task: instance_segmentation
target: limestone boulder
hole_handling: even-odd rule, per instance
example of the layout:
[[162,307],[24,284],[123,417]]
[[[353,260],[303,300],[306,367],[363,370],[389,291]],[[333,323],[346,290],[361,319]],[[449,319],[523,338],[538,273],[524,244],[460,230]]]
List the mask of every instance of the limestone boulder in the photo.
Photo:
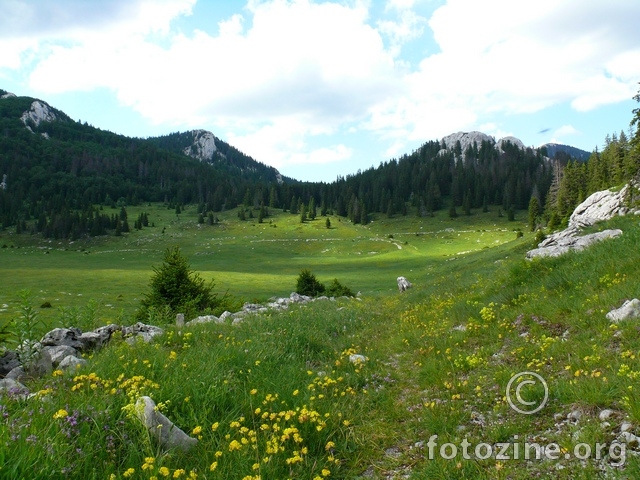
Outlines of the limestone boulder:
[[405,277],[401,276],[397,278],[397,282],[398,286],[400,292],[403,292],[407,290],[412,287],[412,284]]
[[617,309],[612,310],[606,314],[606,318],[612,322],[616,323],[620,321],[637,318],[640,317],[640,300],[636,298],[632,300],[625,301],[621,307]]
[[136,402],[136,414],[140,420],[147,429],[151,437],[163,451],[174,450],[188,451],[198,444],[198,440],[189,436],[172,422],[167,417],[157,410],[155,402],[149,396],[142,396]]

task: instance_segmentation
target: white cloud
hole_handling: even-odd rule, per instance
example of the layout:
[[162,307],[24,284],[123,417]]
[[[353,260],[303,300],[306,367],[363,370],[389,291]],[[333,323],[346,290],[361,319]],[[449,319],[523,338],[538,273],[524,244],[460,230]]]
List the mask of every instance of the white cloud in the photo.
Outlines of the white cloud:
[[[174,19],[191,14],[196,0],[56,0],[0,0],[4,17],[0,18],[0,69],[26,68],[19,73],[28,76],[31,88],[42,94],[101,88],[111,89],[123,105],[129,106],[155,124],[211,129],[259,160],[277,165],[352,159],[357,153],[331,136],[343,128],[375,135],[384,141],[388,153],[402,153],[410,142],[421,142],[461,130],[483,129],[497,138],[503,136],[501,115],[533,113],[558,104],[569,104],[580,113],[633,97],[640,77],[640,33],[635,20],[640,17],[640,2],[625,0],[484,0],[447,0],[427,21],[416,13],[421,3],[414,0],[387,0],[381,18],[370,18],[373,10],[366,0],[349,2],[301,0],[250,0],[241,12],[201,30],[178,32],[170,28]],[[441,51],[424,57],[413,70],[423,41],[429,26]],[[403,59],[409,44],[413,50],[410,62]],[[331,146],[320,148],[313,138],[325,141]]]
[[552,135],[551,143],[567,143],[566,137],[574,136],[582,133],[571,125],[563,125],[554,131]]
[[637,80],[640,76],[640,30],[636,26],[636,19],[640,17],[640,3],[614,0],[605,4],[598,0],[540,0],[530,1],[494,0],[449,0],[431,16],[429,23],[441,51],[423,59],[417,71],[408,74],[405,81],[409,89],[405,100],[387,104],[376,112],[369,127],[402,133],[406,128],[410,130],[409,139],[437,138],[453,131],[474,128],[488,116],[534,113],[554,105],[568,103],[579,112],[630,99],[637,88]]
[[314,164],[323,164],[341,161],[350,159],[353,153],[351,149],[342,144],[319,148],[314,148],[306,141],[307,137],[331,133],[330,131],[311,127],[309,122],[287,118],[281,119],[261,127],[250,133],[243,135],[237,135],[232,131],[227,134],[228,140],[231,144],[245,153],[278,168],[295,165]]

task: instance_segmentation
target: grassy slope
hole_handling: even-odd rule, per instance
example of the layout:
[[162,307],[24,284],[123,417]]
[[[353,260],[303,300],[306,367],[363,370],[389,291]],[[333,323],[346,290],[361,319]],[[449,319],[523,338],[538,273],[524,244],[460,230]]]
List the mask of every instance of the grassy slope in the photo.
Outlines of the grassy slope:
[[[313,224],[301,226],[286,214],[275,218],[276,227],[230,223],[215,236],[184,223],[169,225],[164,237],[147,233],[130,235],[124,242],[142,243],[145,250],[136,255],[120,244],[117,254],[97,252],[116,249],[113,243],[91,246],[91,255],[54,250],[45,260],[63,268],[56,256],[74,259],[76,269],[89,259],[114,272],[85,286],[78,280],[92,275],[73,270],[77,282],[68,299],[88,298],[98,284],[108,299],[121,294],[125,310],[135,293],[124,290],[148,277],[149,265],[157,263],[162,249],[179,238],[195,269],[212,273],[219,283],[236,281],[247,298],[289,293],[299,268],[310,267],[323,281],[336,277],[364,295],[364,301],[323,302],[249,320],[237,327],[222,325],[200,327],[192,337],[171,329],[157,345],[129,347],[118,341],[89,360],[94,378],[55,377],[41,380],[32,387],[51,388],[50,399],[35,416],[17,402],[6,405],[8,427],[3,433],[4,475],[16,479],[35,463],[41,479],[71,467],[71,478],[104,478],[112,473],[119,478],[131,467],[134,479],[162,475],[159,467],[196,473],[201,478],[324,478],[355,478],[365,473],[374,478],[532,478],[638,478],[640,467],[629,446],[625,469],[602,473],[609,461],[563,459],[557,461],[429,460],[426,449],[414,446],[437,433],[439,442],[497,443],[515,439],[559,444],[570,451],[576,442],[612,442],[623,420],[640,423],[636,381],[640,374],[640,342],[634,321],[612,328],[603,314],[637,294],[639,228],[633,216],[609,222],[626,232],[621,238],[602,243],[580,254],[532,262],[521,260],[531,239],[514,240],[515,235],[490,215],[452,221],[442,218],[420,224],[415,218],[382,220],[364,228],[341,224],[330,232]],[[165,413],[188,432],[202,427],[200,444],[193,453],[161,455],[123,408],[140,393],[151,393],[157,401],[169,401]],[[505,402],[505,387],[512,374],[526,370],[538,371],[549,383],[550,402],[538,415],[526,416],[515,413]],[[3,264],[19,270],[23,279],[12,279],[14,289],[24,285],[41,253],[27,248],[3,250]],[[65,419],[50,420],[62,408],[83,418],[81,435],[70,431]],[[405,274],[416,286],[402,295],[395,292],[395,276]],[[608,426],[601,426],[596,414],[605,407],[615,410]],[[349,353],[363,353],[369,359],[363,367],[349,364]],[[576,426],[562,421],[571,410],[583,413]],[[286,427],[298,429],[300,442],[281,437]],[[216,268],[206,268],[210,257],[195,253],[213,250]],[[142,469],[147,457],[154,457],[153,468]],[[269,453],[276,437],[283,449]],[[44,281],[45,299],[54,288]],[[338,240],[314,242],[323,235]],[[120,285],[110,284],[114,277],[123,279]],[[236,439],[242,447],[229,450]]]
[[[377,220],[364,227],[331,216],[332,229],[326,230],[324,217],[301,225],[298,216],[278,211],[263,224],[258,224],[256,219],[239,223],[235,209],[219,215],[221,223],[215,226],[198,226],[194,206],[178,217],[158,204],[151,207],[128,208],[130,225],[142,210],[147,211],[151,222],[157,226],[126,234],[123,238],[103,237],[73,243],[0,234],[0,244],[20,248],[0,248],[0,257],[4,279],[0,287],[0,305],[15,301],[17,291],[28,287],[42,302],[49,301],[55,309],[42,312],[50,323],[58,318],[56,307],[83,306],[91,297],[98,302],[103,316],[130,315],[138,305],[138,300],[146,290],[154,265],[158,266],[167,247],[179,244],[194,269],[206,280],[214,278],[218,291],[226,291],[247,301],[263,301],[274,295],[287,296],[294,288],[297,275],[304,268],[310,268],[322,282],[328,282],[335,278],[368,296],[396,291],[396,277],[401,275],[422,280],[444,256],[473,251],[515,240],[512,230],[523,225],[508,222],[493,212],[450,220],[443,211],[436,218],[420,219],[409,217]],[[0,320],[8,318],[12,311],[0,312]],[[456,232],[445,232],[452,227]]]

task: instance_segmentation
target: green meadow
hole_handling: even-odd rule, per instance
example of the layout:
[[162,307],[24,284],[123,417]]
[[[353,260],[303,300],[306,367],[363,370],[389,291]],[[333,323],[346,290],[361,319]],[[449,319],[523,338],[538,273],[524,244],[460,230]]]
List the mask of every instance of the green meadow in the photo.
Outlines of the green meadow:
[[[199,226],[193,206],[180,216],[158,205],[144,208],[154,226],[116,237],[60,243],[4,233],[0,240],[3,281],[0,292],[4,318],[17,317],[17,290],[30,288],[35,306],[48,300],[53,308],[36,309],[49,326],[61,323],[60,309],[78,308],[78,318],[88,325],[130,321],[155,266],[159,266],[165,248],[177,244],[202,277],[215,279],[217,292],[227,291],[243,302],[290,294],[300,269],[310,268],[323,283],[336,278],[362,295],[359,299],[325,300],[246,318],[240,325],[209,324],[183,330],[167,325],[165,334],[152,342],[131,345],[115,337],[107,347],[86,357],[88,365],[75,372],[60,372],[26,383],[37,398],[4,400],[0,407],[5,427],[0,432],[0,478],[156,479],[171,478],[260,480],[281,479],[595,479],[631,479],[640,476],[639,443],[625,444],[624,456],[612,449],[626,421],[630,432],[640,435],[640,340],[634,320],[613,324],[604,317],[607,311],[638,295],[640,227],[637,217],[617,218],[595,228],[622,228],[623,236],[559,258],[525,261],[524,254],[533,244],[533,235],[525,230],[523,212],[511,223],[495,211],[450,219],[441,213],[433,218],[376,218],[366,227],[331,218],[332,228],[326,230],[324,217],[301,225],[298,216],[278,212],[261,224],[254,220],[239,222],[234,210],[219,215],[220,225]],[[163,413],[199,442],[190,452],[161,451],[133,414],[138,396],[151,395]],[[528,416],[511,409],[505,393],[512,375],[525,371],[539,373],[548,384],[548,402],[540,412]],[[558,457],[514,458],[513,445],[506,459],[481,454],[507,441],[524,449],[524,442],[559,445]],[[405,275],[415,286],[403,294],[397,291],[396,276]],[[521,389],[527,400],[541,400],[541,389]],[[469,442],[470,459],[462,458],[462,443]],[[350,362],[352,353],[366,356],[365,362]],[[453,451],[445,444],[458,445],[457,455],[442,458]],[[433,457],[427,442],[437,434]],[[611,410],[606,422],[598,418],[603,409]],[[128,209],[130,220],[144,209]],[[605,447],[596,459],[595,448],[598,443]],[[585,456],[584,444],[594,448]]]
[[[396,278],[401,275],[424,284],[433,272],[474,252],[516,241],[515,229],[527,230],[522,222],[508,222],[495,211],[450,219],[445,212],[438,212],[435,217],[421,218],[410,217],[376,218],[367,226],[355,225],[337,216],[329,216],[331,228],[327,230],[324,216],[301,224],[299,216],[275,210],[262,224],[256,218],[240,222],[235,209],[217,215],[220,221],[217,225],[198,225],[196,207],[188,207],[180,216],[160,204],[142,207],[131,207],[127,210],[130,223],[143,211],[148,214],[151,227],[135,230],[120,237],[101,237],[73,242],[42,239],[25,235],[0,234],[0,258],[4,278],[0,288],[0,304],[8,305],[16,299],[16,292],[28,288],[40,303],[49,302],[53,309],[41,311],[44,318],[53,319],[60,307],[82,307],[91,299],[97,302],[101,316],[130,315],[135,311],[153,273],[152,267],[161,265],[165,249],[178,244],[194,270],[207,280],[213,279],[218,293],[228,292],[240,301],[261,302],[273,296],[287,296],[294,290],[297,276],[302,269],[310,269],[323,283],[336,279],[368,297],[397,291]],[[5,307],[0,314],[0,321],[12,313]]]

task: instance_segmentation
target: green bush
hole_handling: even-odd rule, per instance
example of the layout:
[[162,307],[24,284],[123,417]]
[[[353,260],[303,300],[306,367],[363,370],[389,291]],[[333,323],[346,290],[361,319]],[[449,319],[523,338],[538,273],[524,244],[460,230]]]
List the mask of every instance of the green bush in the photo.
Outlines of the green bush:
[[[158,268],[154,267],[154,274],[150,282],[150,292],[146,294],[136,315],[137,321],[149,321],[149,317],[161,318],[167,321],[174,318],[177,313],[182,313],[188,318],[193,317],[202,312],[215,310],[220,304],[217,294],[213,293],[214,281],[207,283],[196,273],[192,271],[186,258],[181,255],[179,247],[168,248],[165,253],[162,266]],[[157,314],[163,312],[162,316]]]
[[332,297],[338,297],[343,296],[354,297],[355,295],[351,289],[346,286],[342,284],[336,279],[334,279],[330,286],[326,290],[326,295]]
[[298,294],[310,296],[314,297],[323,294],[325,291],[325,286],[317,280],[317,279],[309,270],[305,269],[306,270],[302,270],[297,279],[296,291]]

